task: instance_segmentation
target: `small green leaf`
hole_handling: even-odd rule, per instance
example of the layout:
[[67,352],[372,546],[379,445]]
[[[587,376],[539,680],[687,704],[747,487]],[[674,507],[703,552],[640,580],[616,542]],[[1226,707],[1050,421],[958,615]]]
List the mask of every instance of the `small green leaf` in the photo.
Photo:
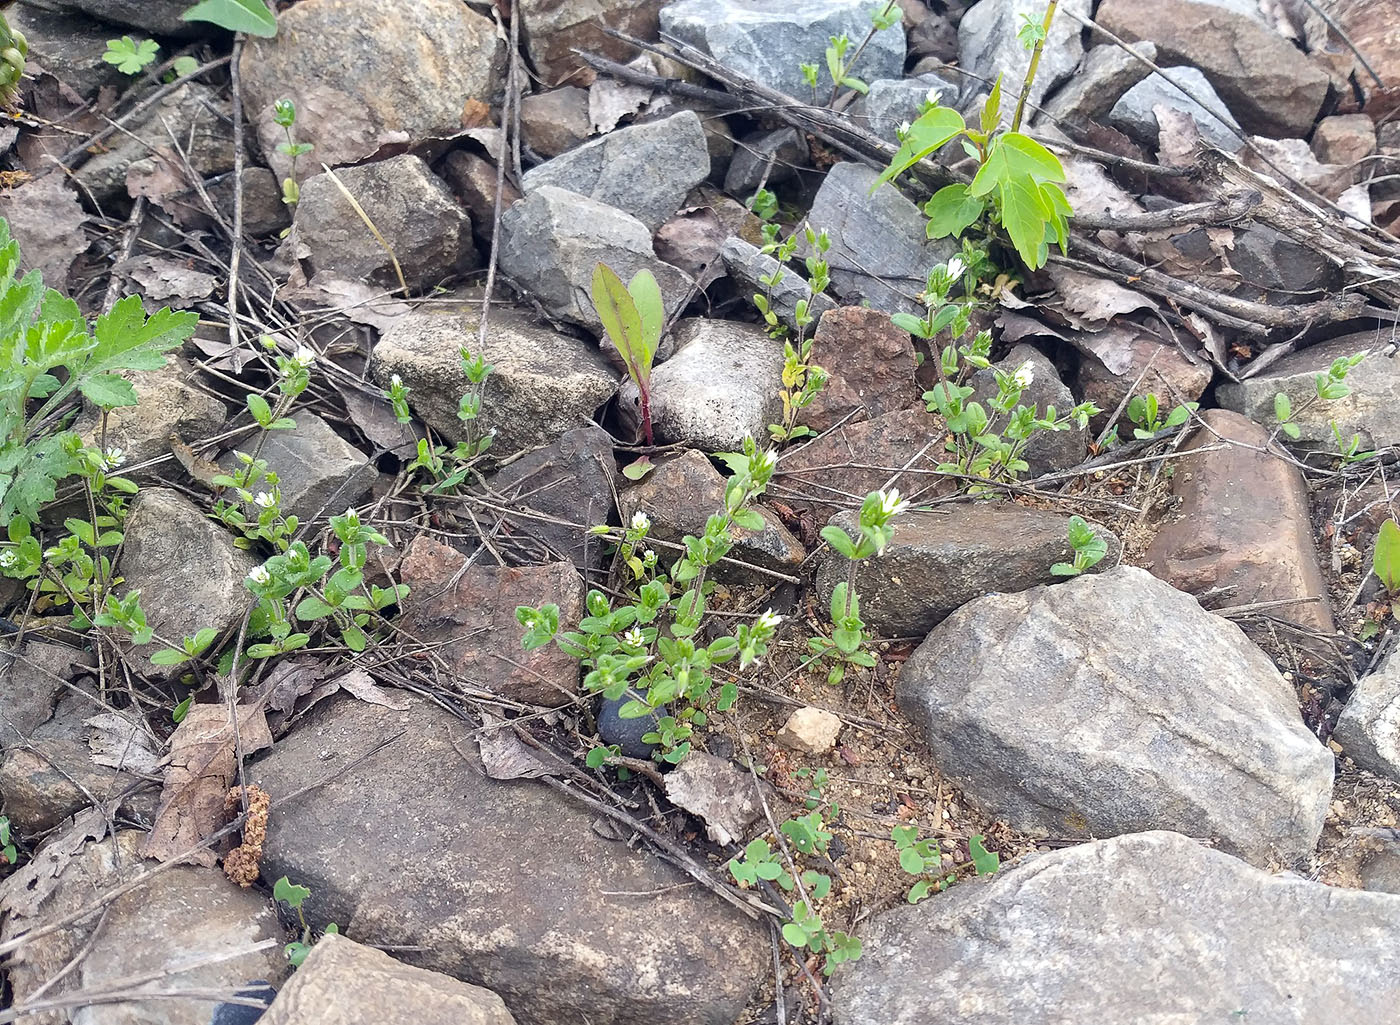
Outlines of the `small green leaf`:
[[966,124],[961,114],[951,108],[939,106],[927,111],[914,121],[888,167],[882,172],[870,191],[889,181],[966,130]]
[[309,888],[291,883],[288,878],[284,875],[275,882],[273,890],[273,896],[275,900],[284,902],[294,909],[300,908],[305,899],[309,897],[311,893]]
[[980,123],[983,132],[989,134],[997,128],[1000,122],[1002,76],[999,74],[991,92],[984,104],[981,112]]
[[95,405],[107,409],[137,405],[138,399],[132,383],[115,375],[101,374],[79,381],[79,391]]
[[190,656],[184,652],[171,648],[167,648],[150,654],[150,660],[154,665],[171,666],[181,664],[189,660]]
[[1382,523],[1378,535],[1373,556],[1372,567],[1377,577],[1388,592],[1393,594],[1400,590],[1400,525],[1392,518]]
[[1287,394],[1283,392],[1278,392],[1275,397],[1274,403],[1275,417],[1281,422],[1289,420],[1292,414],[1291,402]]
[[995,853],[987,850],[984,844],[984,838],[980,835],[973,835],[969,840],[969,849],[972,862],[977,875],[987,875],[996,871],[1000,864],[999,856]]
[[820,530],[820,535],[835,551],[848,558],[854,558],[856,553],[855,543],[845,531],[834,525],[827,525]]
[[958,237],[981,216],[985,209],[985,201],[971,195],[966,185],[954,183],[937,191],[924,206],[924,212],[928,219],[926,233],[928,238],[935,239],[949,236]]
[[206,21],[232,32],[241,32],[264,38],[273,38],[277,33],[277,22],[275,16],[263,0],[202,0],[184,12],[182,19],[188,21]]

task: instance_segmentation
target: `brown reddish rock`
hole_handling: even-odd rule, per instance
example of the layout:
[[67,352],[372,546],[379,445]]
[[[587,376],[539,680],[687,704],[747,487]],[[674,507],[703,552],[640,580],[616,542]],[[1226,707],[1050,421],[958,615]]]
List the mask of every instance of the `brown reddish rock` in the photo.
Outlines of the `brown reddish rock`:
[[827,430],[852,412],[855,420],[869,419],[907,407],[919,396],[915,376],[915,354],[910,333],[893,325],[887,313],[855,306],[846,306],[823,314],[814,337],[813,358],[831,377],[812,404],[799,414],[798,422],[820,433]]
[[[443,166],[443,173],[453,192],[471,214],[472,222],[478,239],[488,244],[494,230],[497,189],[497,168],[487,160],[473,153],[455,151],[446,156]],[[514,202],[522,197],[520,193],[507,178],[502,184],[500,205],[502,211],[509,209]]]
[[588,137],[590,130],[589,95],[587,90],[572,86],[524,96],[521,101],[521,130],[524,142],[537,153],[547,158],[555,157],[574,147]]
[[1326,164],[1353,166],[1375,151],[1377,144],[1376,123],[1367,114],[1351,114],[1327,117],[1320,120],[1313,134],[1312,148],[1319,161]]
[[578,623],[584,608],[584,583],[572,563],[551,563],[543,566],[516,568],[473,564],[463,572],[466,556],[422,534],[411,542],[400,566],[400,580],[411,587],[400,626],[406,635],[421,643],[436,645],[436,652],[463,685],[490,691],[514,701],[551,707],[567,704],[579,694],[578,662],[551,644],[528,652],[521,646],[522,628],[514,617],[517,606],[559,605],[561,626]]
[[944,425],[942,419],[921,406],[884,414],[868,421],[848,425],[782,455],[769,496],[800,510],[809,510],[821,521],[842,508],[858,506],[869,491],[883,488],[896,472],[903,470],[893,483],[902,494],[922,500],[953,491],[947,480],[933,475],[944,456]]
[[[1237,413],[1214,408],[1201,414],[1208,428],[1200,430],[1181,449],[1189,454],[1177,462],[1171,490],[1181,503],[1174,518],[1163,525],[1144,557],[1151,572],[1179,589],[1196,594],[1220,588],[1232,589],[1224,603],[1230,606],[1290,599],[1310,599],[1268,610],[1268,614],[1329,635],[1335,631],[1313,539],[1305,481],[1295,467],[1279,458],[1254,449],[1266,445],[1270,432]],[[1240,443],[1209,451],[1197,451],[1222,440]]]
[[1105,412],[1092,420],[1094,430],[1099,431],[1130,391],[1134,394],[1155,393],[1170,405],[1199,399],[1212,380],[1211,367],[1182,354],[1173,344],[1128,321],[1115,321],[1099,332],[1081,332],[1071,335],[1068,340],[1082,354],[1072,389],[1084,401],[1092,401]]

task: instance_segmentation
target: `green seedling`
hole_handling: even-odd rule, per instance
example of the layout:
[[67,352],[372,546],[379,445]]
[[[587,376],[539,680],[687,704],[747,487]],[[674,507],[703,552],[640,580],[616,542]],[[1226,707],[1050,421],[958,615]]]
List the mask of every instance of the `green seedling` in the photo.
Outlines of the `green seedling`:
[[[298,939],[285,945],[284,952],[290,964],[295,968],[300,967],[310,953],[314,941],[311,928],[305,917],[302,905],[312,892],[309,888],[291,883],[287,876],[281,876],[273,886],[273,899],[283,902],[295,911],[300,925],[300,934]],[[335,934],[339,932],[338,924],[332,922],[326,925],[322,934]]]
[[1108,554],[1108,543],[1079,515],[1070,516],[1067,528],[1067,537],[1074,554],[1072,562],[1059,562],[1052,565],[1050,571],[1054,576],[1076,577],[1096,565]]
[[[650,271],[642,268],[625,286],[614,270],[599,262],[593,275],[591,297],[606,332],[621,356],[628,373],[639,391],[643,437],[648,446],[654,445],[650,403],[650,373],[665,321],[665,310],[659,286]],[[641,479],[652,466],[645,456],[623,470],[630,479]]]
[[138,42],[128,35],[107,41],[107,49],[102,56],[103,61],[115,65],[117,70],[129,76],[138,74],[155,60],[160,48],[154,40],[145,39]]

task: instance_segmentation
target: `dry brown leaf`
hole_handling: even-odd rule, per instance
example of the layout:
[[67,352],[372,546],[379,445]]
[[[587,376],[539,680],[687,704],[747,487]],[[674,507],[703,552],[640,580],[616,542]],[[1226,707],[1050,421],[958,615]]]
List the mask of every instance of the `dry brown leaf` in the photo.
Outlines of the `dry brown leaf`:
[[66,830],[43,845],[31,860],[13,871],[0,884],[0,911],[20,917],[32,918],[38,914],[45,899],[56,887],[67,866],[79,857],[84,848],[90,843],[99,842],[107,835],[107,821],[101,808],[89,807],[74,817]]
[[1158,309],[1150,298],[1107,279],[1080,273],[1053,264],[1047,270],[1061,297],[1065,317],[1075,328],[1093,330],[1095,325],[1102,325],[1116,316],[1142,309]]
[[191,268],[185,262],[149,256],[122,261],[113,268],[128,275],[138,284],[143,295],[152,301],[161,302],[172,299],[195,300],[204,299],[213,294],[218,282],[214,276]]
[[502,780],[521,778],[534,778],[557,774],[540,760],[519,738],[508,723],[484,713],[483,718],[484,725],[477,738],[483,768],[491,778]]
[[[171,738],[171,752],[162,793],[162,802],[152,829],[139,851],[145,857],[163,861],[179,857],[222,827],[224,819],[224,800],[236,771],[234,726],[225,704],[193,704]],[[273,745],[262,706],[239,706],[237,738],[245,756]],[[218,861],[215,851],[203,848],[187,858],[188,862],[211,868]]]
[[193,478],[212,490],[219,490],[220,486],[214,483],[214,478],[225,471],[212,461],[201,456],[176,433],[172,432],[168,437],[167,442],[177,461]]
[[403,711],[411,706],[407,697],[393,697],[388,690],[377,684],[364,669],[354,668],[334,680],[330,681],[361,701],[389,708],[396,711]]
[[703,752],[692,752],[680,765],[666,774],[664,788],[668,800],[705,821],[709,838],[714,842],[725,844],[741,839],[762,813],[752,777],[729,761]]
[[76,192],[68,188],[62,175],[48,175],[0,193],[0,214],[9,222],[11,234],[21,245],[21,271],[39,269],[50,286],[63,290],[73,261],[87,249],[89,242],[82,229],[86,217]]
[[163,760],[150,736],[135,723],[118,713],[105,712],[84,720],[84,724],[92,730],[88,742],[93,761],[97,764],[136,773],[152,774],[158,771]]
[[388,399],[375,396],[352,386],[333,381],[343,399],[351,421],[359,428],[373,445],[401,457],[411,457],[416,448],[419,435],[412,424],[399,423]]

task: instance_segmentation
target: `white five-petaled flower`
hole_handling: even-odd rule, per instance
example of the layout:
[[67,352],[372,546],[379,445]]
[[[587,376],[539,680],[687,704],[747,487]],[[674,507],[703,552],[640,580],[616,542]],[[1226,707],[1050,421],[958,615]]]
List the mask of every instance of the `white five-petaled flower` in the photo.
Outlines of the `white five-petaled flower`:
[[396,373],[391,375],[391,387],[396,390],[402,388],[403,384],[401,377]]
[[125,461],[125,456],[122,449],[118,447],[107,448],[103,455],[104,464],[107,469],[114,469],[121,466]]
[[753,468],[756,471],[764,471],[772,469],[776,464],[776,456],[773,450],[763,450],[758,453],[754,459]]
[[908,499],[901,499],[898,488],[891,488],[888,492],[883,490],[878,492],[882,514],[887,518],[899,514],[909,507]]
[[645,641],[641,630],[637,627],[633,627],[624,634],[624,639],[627,644],[634,647],[640,647],[644,645]]
[[14,565],[17,560],[15,553],[10,550],[0,551],[0,568],[7,568]]
[[947,261],[946,268],[948,276],[951,281],[955,281],[961,279],[966,271],[966,265],[959,257],[953,256]]
[[271,493],[265,492],[259,492],[254,499],[255,504],[259,507],[264,509],[273,507],[275,500]]
[[638,510],[633,515],[630,522],[631,528],[636,531],[641,531],[649,529],[651,522],[644,511]]
[[1020,365],[1014,373],[1013,379],[1018,388],[1025,389],[1034,381],[1034,369],[1030,362],[1028,361]]
[[941,97],[941,93],[940,88],[936,86],[931,86],[926,93],[926,101],[931,104],[939,104]]
[[358,525],[359,523],[358,511],[353,507],[348,507],[344,515],[349,524],[354,525]]
[[897,134],[901,139],[911,131],[911,124],[908,120],[904,120],[900,125],[897,131]]
[[248,579],[256,584],[265,586],[271,582],[271,575],[267,569],[263,566],[256,566],[248,574]]
[[770,629],[775,629],[782,621],[783,617],[769,608],[759,616],[756,624],[759,628]]
[[305,345],[300,345],[293,354],[292,360],[304,368],[310,367],[315,360],[316,356],[315,352],[309,347]]

